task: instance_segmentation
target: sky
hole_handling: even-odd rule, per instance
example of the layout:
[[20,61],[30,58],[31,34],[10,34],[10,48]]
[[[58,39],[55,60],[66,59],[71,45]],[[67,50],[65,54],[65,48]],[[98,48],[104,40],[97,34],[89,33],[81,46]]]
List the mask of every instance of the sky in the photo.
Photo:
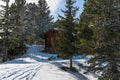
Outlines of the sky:
[[[53,13],[54,16],[57,16],[55,17],[57,20],[58,14],[60,15],[62,15],[64,14],[60,11],[62,10],[60,9],[65,10],[65,6],[66,0],[60,0],[59,4],[57,5],[55,11]],[[79,7],[79,11],[77,13],[76,17],[79,17],[83,10],[84,0],[76,0],[75,6],[78,6]]]
[[[63,11],[65,8],[65,4],[66,0],[46,0],[48,4],[49,8],[50,6],[51,14],[54,16],[55,20],[58,18],[58,13],[59,15],[63,15],[63,13],[61,12],[61,8]],[[77,1],[75,5],[79,7],[79,11],[77,12],[77,16],[75,17],[79,17],[81,13],[83,10],[83,8],[84,0],[75,0]],[[37,0],[27,0],[27,2],[33,2],[37,3],[39,1]],[[15,1],[13,0],[9,0],[11,1],[10,4]],[[0,0],[0,5],[3,4]]]

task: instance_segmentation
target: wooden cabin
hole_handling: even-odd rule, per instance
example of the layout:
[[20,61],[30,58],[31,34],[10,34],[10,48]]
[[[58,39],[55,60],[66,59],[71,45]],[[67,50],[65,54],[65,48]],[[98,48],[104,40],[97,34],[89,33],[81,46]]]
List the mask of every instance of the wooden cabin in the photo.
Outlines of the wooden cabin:
[[58,30],[56,29],[51,29],[53,30],[49,30],[49,31],[45,33],[45,51],[49,51],[51,49],[52,45],[52,40],[55,40],[58,34]]

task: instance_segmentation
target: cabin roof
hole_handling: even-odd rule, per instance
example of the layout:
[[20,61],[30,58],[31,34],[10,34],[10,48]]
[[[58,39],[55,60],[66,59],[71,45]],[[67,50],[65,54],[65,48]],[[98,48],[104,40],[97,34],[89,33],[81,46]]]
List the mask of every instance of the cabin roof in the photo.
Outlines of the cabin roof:
[[52,31],[58,31],[58,28],[54,28],[50,30],[44,33],[46,34]]

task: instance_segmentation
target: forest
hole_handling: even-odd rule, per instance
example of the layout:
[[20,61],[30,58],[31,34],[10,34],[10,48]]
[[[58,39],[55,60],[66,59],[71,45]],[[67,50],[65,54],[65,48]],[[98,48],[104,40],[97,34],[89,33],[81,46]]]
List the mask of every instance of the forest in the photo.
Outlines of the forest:
[[61,12],[65,15],[62,15],[58,14],[58,19],[56,20],[55,21],[53,15],[51,15],[51,12],[47,3],[45,0],[39,0],[37,4],[35,3],[27,3],[26,0],[15,0],[15,2],[10,5],[10,0],[0,0],[6,3],[4,4],[6,5],[1,5],[0,8],[0,63],[14,59],[19,57],[25,54],[28,48],[27,45],[34,45],[32,44],[41,45],[45,45],[45,35],[48,31],[56,29],[57,31],[57,35],[52,38],[51,39],[51,45],[49,49],[42,51],[44,52],[57,54],[59,58],[68,59],[69,59],[70,64],[69,65],[69,69],[71,70],[75,70],[75,68],[73,65],[73,61],[72,61],[74,56],[80,56],[78,55],[86,56],[90,55],[91,57],[89,61],[87,63],[91,65],[89,66],[80,65],[86,69],[86,72],[90,72],[101,73],[101,74],[98,79],[101,80],[120,80],[120,0],[85,0],[83,12],[78,16],[80,17],[76,17],[76,14],[80,7],[74,5],[76,2],[76,0],[66,0],[65,9],[61,10]]

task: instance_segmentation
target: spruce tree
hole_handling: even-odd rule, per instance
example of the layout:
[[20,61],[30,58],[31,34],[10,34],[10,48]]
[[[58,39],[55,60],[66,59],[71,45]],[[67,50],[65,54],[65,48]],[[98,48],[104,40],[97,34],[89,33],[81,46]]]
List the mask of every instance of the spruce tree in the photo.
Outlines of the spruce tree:
[[91,51],[93,51],[93,47],[94,49],[96,42],[95,44],[95,39],[94,35],[95,37],[94,31],[92,27],[90,27],[89,18],[86,14],[87,13],[83,11],[80,17],[79,23],[76,25],[77,37],[77,41],[74,43],[76,43],[77,51],[78,54],[83,55],[88,54],[86,55],[91,54]]
[[102,71],[102,75],[98,78],[101,80],[120,80],[120,48],[120,16],[120,5],[119,7],[120,1],[118,0],[86,0],[85,4],[85,8],[84,8],[87,16],[88,16],[90,26],[94,27],[95,30],[98,35],[96,36],[97,44],[98,44],[94,50],[95,54],[96,53],[92,59],[91,58],[90,63],[92,63],[90,69],[93,70],[98,71]]
[[36,29],[35,29],[37,26],[37,19],[38,15],[37,17],[38,10],[38,6],[34,3],[30,3],[26,5],[25,19],[25,29],[24,27],[25,31],[26,43],[29,44],[34,44],[32,43],[36,42],[35,35],[36,30],[35,32]]
[[2,0],[7,4],[4,6],[2,6],[3,11],[2,9],[1,13],[2,15],[1,16],[2,20],[1,25],[3,30],[2,37],[2,48],[3,46],[2,51],[4,59],[5,62],[7,60],[9,47],[10,41],[10,22],[9,9],[9,0]]
[[2,14],[3,11],[1,5],[0,8],[0,56],[2,56],[2,34],[3,36],[2,31],[2,25],[3,13]]
[[70,60],[70,69],[72,69],[72,58],[76,51],[75,52],[75,47],[74,43],[76,39],[75,38],[75,25],[76,17],[75,19],[76,12],[78,9],[79,8],[73,5],[77,2],[74,0],[66,0],[66,9],[61,11],[64,13],[64,16],[60,16],[59,14],[60,20],[59,24],[60,24],[59,28],[60,32],[59,34],[60,34],[58,41],[57,45],[58,44],[56,47],[58,47],[57,51],[60,55],[67,56]]
[[24,22],[25,8],[26,1],[24,0],[15,0],[15,3],[12,4],[10,8],[10,16],[12,29],[11,38],[12,40],[10,45],[11,49],[9,51],[10,55],[16,55],[24,53],[26,48],[25,47],[25,43],[24,38],[25,40],[24,35]]
[[37,18],[36,22],[37,20],[36,25],[37,23],[36,29],[35,33],[36,31],[36,39],[39,40],[41,39],[39,38],[43,37],[40,35],[46,32],[51,29],[52,29],[53,20],[53,16],[51,14],[50,16],[50,11],[46,1],[44,0],[39,0],[38,3],[38,12],[36,18]]

